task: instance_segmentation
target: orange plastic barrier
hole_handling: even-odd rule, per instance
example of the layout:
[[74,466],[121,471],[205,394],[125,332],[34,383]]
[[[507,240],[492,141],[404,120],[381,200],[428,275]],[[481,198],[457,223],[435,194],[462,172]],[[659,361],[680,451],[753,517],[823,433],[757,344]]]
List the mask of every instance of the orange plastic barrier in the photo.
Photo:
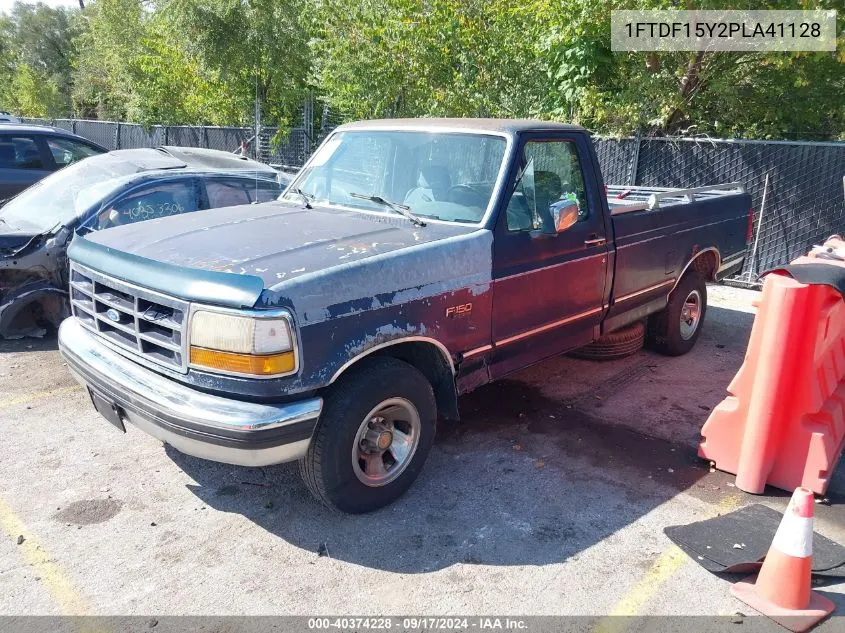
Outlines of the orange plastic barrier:
[[[829,286],[803,284],[783,274],[771,274],[766,276],[744,363],[728,387],[729,396],[716,407],[703,427],[699,455],[714,462],[718,469],[736,474],[736,486],[747,492],[761,494],[767,484],[786,490],[804,487],[820,494],[824,493],[845,443],[845,302],[842,295]],[[822,263],[818,259],[803,257],[792,263]]]

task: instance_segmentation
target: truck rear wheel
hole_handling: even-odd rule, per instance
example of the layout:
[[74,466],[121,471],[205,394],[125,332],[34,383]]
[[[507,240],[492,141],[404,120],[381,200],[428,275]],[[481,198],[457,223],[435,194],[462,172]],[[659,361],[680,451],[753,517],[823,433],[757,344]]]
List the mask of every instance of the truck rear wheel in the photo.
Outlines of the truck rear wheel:
[[705,278],[698,271],[690,270],[682,278],[671,294],[666,308],[650,317],[648,327],[648,338],[655,349],[667,355],[678,356],[689,352],[695,344],[700,333],[705,316],[707,304],[707,292]]
[[411,365],[393,358],[383,357],[364,361],[361,366],[340,379],[325,398],[323,411],[306,454],[299,464],[301,477],[315,497],[329,507],[353,514],[369,512],[392,503],[408,489],[420,472],[432,445],[435,433],[437,411],[433,389],[424,375]]

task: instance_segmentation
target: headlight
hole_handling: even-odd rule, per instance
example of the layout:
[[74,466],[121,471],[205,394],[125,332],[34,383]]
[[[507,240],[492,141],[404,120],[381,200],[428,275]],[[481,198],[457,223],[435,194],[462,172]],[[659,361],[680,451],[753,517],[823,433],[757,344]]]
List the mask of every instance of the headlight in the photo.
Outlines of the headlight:
[[243,316],[201,309],[193,312],[190,331],[190,366],[205,368],[214,371],[268,377],[288,374],[296,371],[296,352],[290,323],[287,318],[276,316]]

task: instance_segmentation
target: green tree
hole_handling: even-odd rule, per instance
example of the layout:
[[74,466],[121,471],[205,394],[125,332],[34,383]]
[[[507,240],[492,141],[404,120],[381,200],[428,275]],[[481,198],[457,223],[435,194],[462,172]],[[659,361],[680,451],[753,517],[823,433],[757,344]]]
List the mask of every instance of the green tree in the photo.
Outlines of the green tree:
[[52,78],[38,72],[25,63],[17,64],[9,86],[5,106],[22,116],[35,118],[44,117],[52,118],[59,117],[65,114],[65,102],[57,84]]
[[9,98],[9,88],[15,72],[16,60],[14,45],[14,25],[9,17],[0,14],[0,108],[9,108],[6,104]]
[[85,10],[88,28],[79,38],[80,60],[77,69],[74,100],[78,113],[148,124],[210,124],[231,125],[249,119],[250,107],[241,103],[218,73],[207,66],[188,42],[186,36],[161,8],[146,6],[139,0],[100,0]]
[[[81,9],[52,9],[42,4],[17,3],[8,15],[0,15],[0,106],[24,113],[57,116],[72,110],[77,116],[159,123],[252,124],[257,96],[263,124],[286,127],[300,122],[303,97],[314,93],[348,118],[404,116],[530,116],[578,122],[601,134],[699,134],[769,138],[827,138],[845,135],[845,110],[841,106],[845,83],[845,35],[836,53],[613,52],[609,46],[611,10],[624,8],[677,9],[677,0],[450,0],[98,0]],[[732,8],[793,9],[793,0],[731,0]],[[686,0],[681,6],[691,9],[725,8],[729,0]],[[802,8],[834,8],[843,0],[801,0]],[[845,13],[840,14],[839,33],[845,34]]]
[[[677,52],[641,53],[613,52],[610,47],[610,19],[612,9],[679,9],[675,0],[525,0],[518,2],[467,0],[315,0],[309,13],[314,55],[314,82],[331,104],[353,118],[406,115],[497,116],[536,116],[580,123],[599,133],[628,134],[639,131],[649,134],[707,133],[713,135],[821,138],[843,134],[845,111],[841,106],[845,77],[845,53],[779,53]],[[730,8],[795,9],[794,0],[745,1]],[[689,9],[719,9],[728,7],[728,0],[688,0],[682,6]],[[804,8],[833,8],[839,0],[803,0]]]
[[209,70],[195,57],[190,56],[178,41],[174,40],[164,24],[155,24],[164,21],[158,15],[141,40],[139,54],[129,63],[130,73],[133,78],[133,91],[127,107],[127,115],[130,120],[146,124],[172,124],[197,123],[228,125],[242,121],[249,113],[214,72]]
[[[676,3],[665,0],[641,0],[633,5],[612,0],[596,3],[574,0],[537,0],[534,13],[551,29],[544,41],[551,84],[546,108],[550,116],[570,118],[603,133],[627,134],[639,130],[651,134],[701,133],[724,136],[825,138],[845,131],[840,97],[845,85],[845,66],[840,53],[778,53],[692,52],[634,53],[612,52],[609,48],[610,10],[624,8],[677,9]],[[771,0],[730,8],[796,9],[794,1]],[[724,9],[729,4],[722,0],[690,0],[685,9]],[[837,0],[804,1],[804,8],[833,8]]]
[[3,100],[3,107],[13,109],[28,116],[57,116],[68,115],[70,108],[69,92],[72,83],[73,63],[76,53],[73,41],[78,25],[75,18],[78,11],[50,7],[42,3],[32,4],[16,2],[8,16],[0,16],[0,94]]
[[127,115],[127,104],[131,99],[133,81],[130,70],[130,63],[140,54],[139,43],[145,34],[141,2],[137,0],[101,0],[85,8],[83,15],[86,27],[77,36],[76,44],[79,54],[76,64],[72,97],[76,116],[121,120]]
[[539,109],[540,88],[545,79],[529,33],[533,28],[533,17],[520,6],[505,0],[323,0],[314,4],[309,15],[315,55],[314,81],[334,106],[355,117],[439,115],[466,116],[525,116]]
[[72,69],[75,52],[73,41],[77,26],[73,17],[79,12],[58,8],[52,8],[42,3],[28,4],[17,2],[14,6],[11,16],[16,28],[16,42],[20,61],[52,77],[61,91],[67,92],[71,84]]
[[242,120],[250,117],[257,97],[261,105],[261,116],[265,123],[286,126],[300,119],[303,99],[308,91],[307,83],[310,61],[307,36],[300,19],[304,0],[162,0],[160,4],[162,16],[172,25],[173,32],[179,34],[188,53],[203,67],[215,73],[215,79],[223,84],[232,106],[236,104]]

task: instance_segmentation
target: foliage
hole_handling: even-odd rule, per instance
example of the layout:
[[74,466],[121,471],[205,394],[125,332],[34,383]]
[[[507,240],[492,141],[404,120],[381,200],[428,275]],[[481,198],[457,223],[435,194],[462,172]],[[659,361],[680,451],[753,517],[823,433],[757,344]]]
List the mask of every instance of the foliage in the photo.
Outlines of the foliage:
[[[554,0],[537,0],[535,15],[550,28],[544,40],[544,54],[551,83],[546,112],[556,118],[569,118],[606,134],[628,134],[639,131],[649,134],[676,134],[680,133],[763,138],[816,138],[845,137],[845,111],[841,106],[841,95],[845,89],[845,57],[840,53],[788,53],[682,52],[636,53],[612,52],[609,48],[610,11],[614,9],[678,9],[677,3],[669,0],[641,0],[635,2],[568,0]],[[685,3],[687,9],[796,9],[794,0],[761,0],[746,3],[721,0],[692,0]],[[832,9],[839,0],[804,1],[802,8]]]
[[[301,122],[303,100],[310,93],[347,118],[407,116],[469,116],[534,117],[572,121],[604,134],[701,134],[763,138],[845,138],[845,53],[842,35],[838,53],[625,53],[610,50],[610,15],[617,8],[678,8],[677,0],[95,0],[83,10],[52,9],[44,5],[16,4],[8,15],[0,14],[0,107],[27,115],[96,117],[154,123],[252,125],[258,98],[262,123],[286,128]],[[731,8],[794,9],[794,0],[730,0]],[[728,0],[686,0],[682,5],[691,9],[725,8]],[[842,0],[800,0],[802,8],[835,8]],[[845,34],[841,11],[839,33]]]
[[[576,122],[603,134],[708,134],[722,136],[827,138],[845,135],[845,113],[841,106],[845,75],[843,53],[801,54],[694,53],[684,52],[644,53],[612,52],[609,38],[611,10],[635,8],[676,9],[674,0],[524,0],[520,3],[490,0],[323,0],[315,3],[310,20],[314,34],[314,81],[332,105],[354,118],[381,116],[531,116]],[[793,0],[769,0],[731,8],[794,9]],[[686,1],[689,9],[718,9],[727,6],[723,0]],[[802,3],[808,8],[833,8],[835,0]]]
[[89,28],[80,39],[80,61],[74,99],[77,112],[84,113],[94,112],[102,118],[128,119],[146,124],[236,124],[245,120],[243,105],[231,97],[229,87],[188,48],[180,33],[161,11],[149,11],[137,0],[100,0],[85,10]]
[[139,0],[102,0],[86,8],[83,18],[86,27],[76,40],[79,55],[76,61],[76,78],[72,93],[75,113],[84,117],[96,116],[100,118],[120,120],[127,115],[127,104],[132,98],[134,79],[129,66],[139,53],[139,44],[145,33],[141,6]]
[[61,9],[54,9],[42,4],[32,5],[16,3],[10,15],[0,17],[0,97],[3,108],[12,109],[27,116],[54,116],[66,110],[69,104],[68,94],[72,81],[72,61],[75,56],[73,38],[77,28],[76,13]]
[[159,4],[162,17],[172,25],[173,42],[179,37],[185,50],[203,66],[213,72],[242,114],[250,118],[256,96],[262,105],[262,118],[266,121],[284,126],[299,118],[303,99],[307,92],[307,79],[310,62],[306,35],[298,18],[302,12],[302,0],[162,0]]
[[315,5],[310,19],[315,57],[315,84],[325,92],[333,105],[355,117],[394,116],[526,116],[538,110],[542,70],[531,39],[525,35],[533,20],[525,8],[507,0],[324,0]]
[[34,69],[26,63],[20,63],[15,69],[7,88],[8,96],[6,100],[9,106],[15,111],[26,117],[53,117],[62,111],[64,105],[62,96],[54,79]]

